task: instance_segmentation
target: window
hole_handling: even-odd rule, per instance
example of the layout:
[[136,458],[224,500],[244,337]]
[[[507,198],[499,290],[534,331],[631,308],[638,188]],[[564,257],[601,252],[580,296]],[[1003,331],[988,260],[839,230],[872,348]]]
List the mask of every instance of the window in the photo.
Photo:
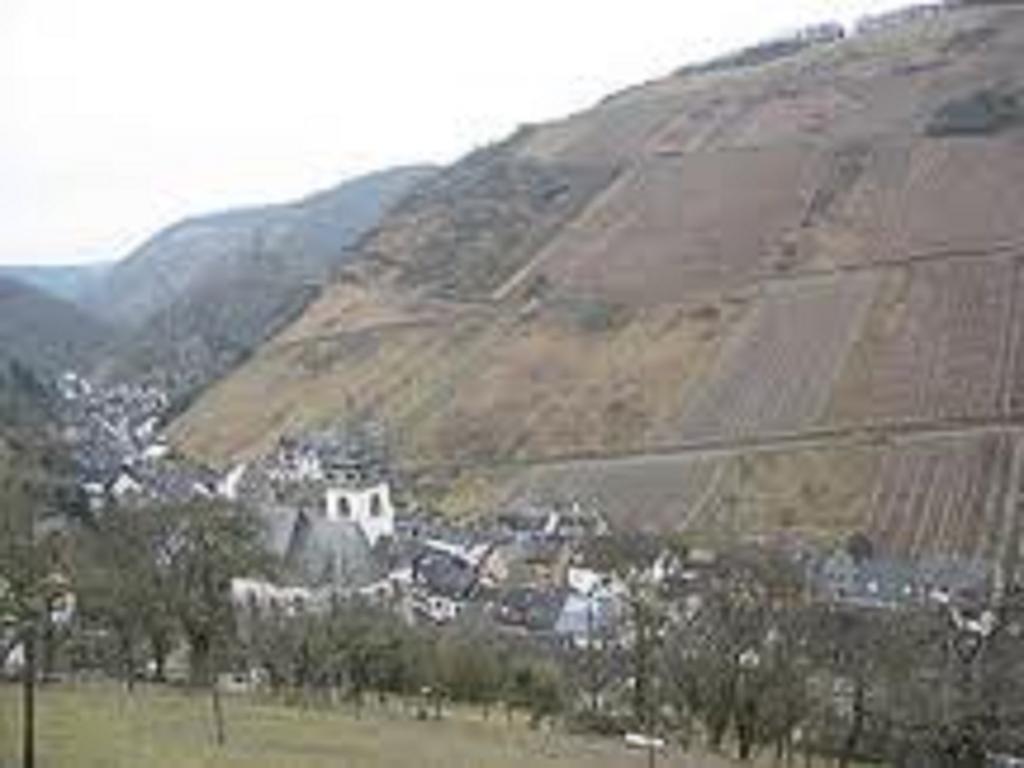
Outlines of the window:
[[349,499],[345,496],[341,496],[338,501],[338,512],[341,517],[351,517],[351,509]]
[[375,518],[380,516],[382,513],[382,506],[379,494],[372,494],[370,501],[370,516]]

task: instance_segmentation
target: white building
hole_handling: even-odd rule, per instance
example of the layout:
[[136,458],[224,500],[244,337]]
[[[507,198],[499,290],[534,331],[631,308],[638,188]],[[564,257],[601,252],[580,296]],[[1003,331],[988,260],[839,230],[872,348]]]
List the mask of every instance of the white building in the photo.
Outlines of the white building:
[[261,580],[241,578],[236,578],[231,580],[231,596],[233,604],[238,608],[243,609],[254,606],[264,610],[271,607],[277,607],[287,614],[292,615],[311,604],[314,596],[310,590],[303,587],[290,587],[280,586]]
[[328,521],[347,519],[359,526],[372,548],[381,538],[393,537],[395,532],[395,515],[390,486],[386,479],[369,479],[362,471],[353,470],[331,477],[325,495],[325,515]]

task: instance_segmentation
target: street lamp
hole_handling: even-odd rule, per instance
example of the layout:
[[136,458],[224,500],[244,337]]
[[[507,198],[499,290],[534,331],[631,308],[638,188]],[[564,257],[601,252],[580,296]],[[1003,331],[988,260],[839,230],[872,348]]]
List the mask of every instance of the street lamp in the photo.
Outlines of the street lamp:
[[[948,641],[947,658],[955,658],[959,663],[957,683],[970,706],[969,712],[973,712],[977,697],[977,664],[988,640],[998,628],[996,613],[987,609],[974,616],[966,614],[956,605],[949,605],[949,616],[952,633]],[[959,754],[961,750],[974,753],[982,747],[977,734],[973,734],[961,726],[956,729],[957,733],[955,740],[949,745]],[[943,721],[947,729],[951,726],[950,676],[948,671],[943,689]]]

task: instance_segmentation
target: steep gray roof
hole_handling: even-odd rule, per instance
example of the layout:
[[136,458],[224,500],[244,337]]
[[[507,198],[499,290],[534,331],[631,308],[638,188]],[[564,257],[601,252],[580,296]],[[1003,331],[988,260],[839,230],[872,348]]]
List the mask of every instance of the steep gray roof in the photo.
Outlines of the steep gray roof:
[[266,545],[270,552],[281,559],[285,559],[289,553],[299,514],[297,510],[279,506],[258,508],[258,512]]
[[294,529],[286,559],[286,566],[294,578],[304,585],[315,587],[332,586],[342,588],[353,588],[363,586],[375,580],[377,574],[370,546],[360,528],[347,519],[327,520],[319,515],[301,512],[296,516]]
[[592,632],[596,637],[609,631],[614,624],[621,609],[614,598],[607,597],[591,598],[581,595],[569,594],[566,598],[555,625],[555,633],[563,635],[568,635],[583,640],[589,640]]
[[308,587],[358,588],[372,582],[379,576],[372,551],[361,529],[349,520],[329,521],[316,512],[280,506],[269,506],[260,509],[259,514],[267,548],[284,562],[286,580],[291,583]]

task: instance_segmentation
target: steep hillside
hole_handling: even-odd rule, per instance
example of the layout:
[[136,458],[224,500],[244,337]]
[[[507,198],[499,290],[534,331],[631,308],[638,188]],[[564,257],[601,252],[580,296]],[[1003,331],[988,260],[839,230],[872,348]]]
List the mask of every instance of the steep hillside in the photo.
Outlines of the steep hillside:
[[362,244],[362,258],[301,317],[201,400],[176,424],[176,438],[187,451],[221,462],[262,449],[281,434],[359,409],[388,423],[399,455],[411,466],[462,465],[450,486],[474,491],[447,503],[463,509],[535,492],[564,501],[592,499],[621,520],[681,528],[763,530],[868,528],[905,551],[979,552],[961,534],[983,518],[1007,535],[1015,533],[1019,454],[1015,424],[1021,415],[1024,228],[1024,8],[952,9],[901,24],[881,24],[843,41],[792,47],[760,64],[739,56],[626,91],[564,121],[526,128],[491,150],[471,156],[418,189]]
[[12,430],[35,430],[48,423],[52,413],[53,399],[53,390],[47,383],[23,364],[12,360],[0,360],[0,462],[2,464],[5,438],[9,437]]
[[143,374],[160,377],[173,392],[188,392],[241,360],[251,349],[296,316],[314,296],[332,271],[347,259],[349,247],[375,225],[382,214],[412,188],[432,174],[429,168],[415,167],[392,170],[357,179],[291,204],[234,211],[187,220],[162,231],[110,271],[90,299],[90,305],[111,323],[128,330],[128,339],[113,362],[113,372],[123,375]]
[[81,368],[87,366],[102,353],[109,341],[109,332],[100,322],[79,308],[28,285],[9,278],[0,277],[0,366],[5,372],[13,362],[41,377],[52,376],[67,368]]

